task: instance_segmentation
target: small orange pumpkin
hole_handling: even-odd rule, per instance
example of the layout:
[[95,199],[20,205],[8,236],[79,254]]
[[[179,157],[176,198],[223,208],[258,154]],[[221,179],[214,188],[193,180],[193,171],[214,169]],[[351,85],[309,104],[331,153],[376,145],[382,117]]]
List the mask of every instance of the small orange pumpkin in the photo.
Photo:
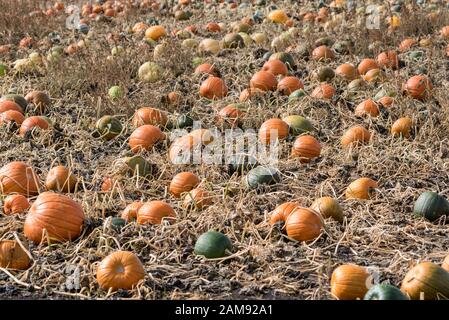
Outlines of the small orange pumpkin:
[[266,144],[269,144],[273,142],[278,139],[283,139],[287,137],[289,133],[289,127],[287,123],[280,119],[274,118],[266,121],[262,124],[259,130],[259,137],[260,141]]
[[297,90],[305,88],[304,87],[304,86],[300,79],[296,77],[292,76],[288,76],[283,78],[278,82],[277,89],[284,95],[289,95],[293,92]]
[[30,264],[30,259],[27,253],[23,249],[17,241],[13,240],[0,240],[0,267],[3,268],[10,269],[25,270],[29,268]]
[[30,204],[27,198],[24,196],[20,194],[14,194],[6,197],[4,201],[3,208],[5,215],[9,215],[18,214],[25,212],[29,208]]
[[149,150],[157,143],[165,138],[165,136],[160,129],[152,125],[143,125],[134,130],[130,137],[128,142],[132,152],[137,153],[143,150]]
[[285,222],[289,215],[295,210],[300,207],[300,204],[296,202],[285,202],[278,206],[271,212],[270,217],[269,223],[273,225],[279,221],[281,221]]
[[37,195],[39,193],[40,185],[39,180],[33,169],[24,162],[12,162],[7,164],[0,169],[0,194],[4,194],[8,195],[14,193],[21,194],[27,196]]
[[24,117],[20,112],[13,110],[10,110],[0,113],[0,124],[13,122],[17,124],[17,125],[21,125],[23,122],[25,118]]
[[152,125],[156,126],[157,125],[164,126],[168,123],[168,118],[165,112],[161,110],[155,108],[147,107],[142,107],[137,110],[134,114],[132,122],[133,126],[138,127],[144,125]]
[[331,278],[331,295],[340,300],[350,300],[363,299],[365,295],[368,290],[369,278],[369,274],[365,268],[360,266],[350,264],[338,266],[333,272]]
[[70,192],[74,192],[76,187],[77,182],[77,178],[69,169],[64,166],[57,166],[50,169],[47,176],[45,184],[47,190],[60,191],[68,193]]
[[128,222],[132,222],[131,221],[136,219],[138,210],[142,207],[144,203],[140,201],[135,201],[126,206],[121,215],[121,218]]
[[195,188],[191,190],[185,195],[183,203],[184,207],[189,208],[195,208],[199,210],[208,206],[212,204],[213,202],[212,196],[210,195],[208,191],[202,188]]
[[145,36],[147,39],[151,39],[155,41],[159,40],[162,37],[167,35],[165,28],[161,26],[157,25],[158,26],[152,26],[148,28],[145,32]]
[[172,207],[167,203],[163,201],[154,200],[156,201],[152,201],[144,203],[137,213],[137,224],[160,224],[165,218],[171,221],[176,219],[176,214]]
[[331,85],[326,83],[322,83],[316,87],[311,94],[312,97],[318,99],[324,99],[328,100],[332,99],[336,92],[335,88]]
[[422,75],[417,75],[412,77],[404,84],[403,89],[404,92],[414,98],[420,100],[424,100],[429,97],[430,97],[433,87],[430,81],[426,76]]
[[184,193],[189,191],[196,187],[200,182],[200,180],[197,175],[191,172],[181,172],[174,176],[170,184],[169,188],[169,192],[178,198]]
[[259,89],[263,91],[274,91],[277,87],[277,82],[276,78],[271,72],[265,71],[259,71],[253,75],[250,81],[250,87],[254,89]]
[[344,134],[341,139],[341,143],[343,147],[347,147],[357,145],[361,143],[366,143],[370,141],[371,135],[369,131],[365,128],[362,126],[354,126],[347,130]]
[[288,73],[288,69],[287,67],[281,60],[277,59],[266,61],[261,70],[264,71],[271,72],[274,76],[280,75],[284,76]]
[[359,74],[364,75],[370,70],[379,68],[379,66],[376,61],[376,60],[368,58],[364,59],[359,63],[357,70],[358,69]]
[[413,120],[408,117],[404,117],[395,121],[391,128],[391,132],[393,136],[401,136],[407,138],[410,136],[410,132],[413,124]]
[[343,63],[345,64],[342,64],[336,68],[335,73],[339,76],[348,81],[351,81],[357,78],[358,78],[358,72],[356,68],[351,64],[347,63]]
[[318,61],[323,60],[333,60],[334,58],[334,54],[332,50],[333,49],[331,49],[325,45],[321,45],[313,50],[312,53],[312,57],[313,59]]
[[288,236],[293,239],[299,241],[310,241],[316,239],[321,233],[323,226],[323,222],[319,214],[315,211],[311,209],[307,208],[298,207],[286,218],[285,225],[286,231]]
[[228,89],[225,83],[222,79],[217,77],[211,76],[202,83],[200,87],[200,95],[208,99],[214,99],[218,98],[218,99],[222,98],[226,96],[228,92]]
[[265,93],[266,92],[262,90],[257,88],[249,88],[244,90],[243,90],[239,96],[239,102],[244,102],[251,99],[253,97],[259,96],[263,96]]
[[245,112],[237,108],[232,105],[228,105],[220,110],[218,114],[218,122],[221,124],[228,123],[233,127],[237,126],[240,122],[241,119],[245,116]]
[[409,38],[406,38],[401,42],[399,46],[399,50],[400,52],[404,52],[411,48],[413,46],[417,44],[417,41],[413,39]]
[[321,150],[321,146],[318,140],[311,136],[307,135],[297,137],[293,145],[291,153],[292,157],[299,157],[301,162],[305,163],[310,162],[311,159],[315,158],[320,156]]
[[212,32],[210,33],[221,32],[221,28],[218,23],[212,22],[208,22],[210,23],[207,23],[206,27],[207,31]]
[[212,65],[208,63],[204,63],[197,66],[194,72],[196,74],[208,74],[214,76],[218,76],[218,73],[215,67]]
[[32,116],[30,117],[25,119],[22,123],[19,130],[19,135],[23,137],[24,137],[27,132],[31,131],[35,128],[39,128],[42,130],[46,130],[50,127],[48,123],[43,117],[39,116]]
[[383,96],[385,97],[380,98],[377,102],[381,104],[383,107],[387,107],[391,106],[394,102],[394,99],[393,98],[388,96]]
[[375,102],[371,99],[367,99],[359,104],[356,108],[355,111],[355,115],[361,117],[365,115],[369,115],[373,117],[377,117],[379,114],[379,108]]
[[366,200],[370,198],[370,194],[372,190],[378,187],[378,186],[377,182],[369,178],[363,177],[352,182],[347,188],[345,194],[346,199],[362,199]]
[[376,60],[378,65],[381,67],[393,69],[397,69],[399,65],[399,62],[397,54],[395,51],[385,51],[387,52],[382,52],[377,56]]
[[0,113],[2,113],[10,110],[19,112],[23,115],[23,111],[21,107],[16,102],[8,100],[1,100],[0,103]]

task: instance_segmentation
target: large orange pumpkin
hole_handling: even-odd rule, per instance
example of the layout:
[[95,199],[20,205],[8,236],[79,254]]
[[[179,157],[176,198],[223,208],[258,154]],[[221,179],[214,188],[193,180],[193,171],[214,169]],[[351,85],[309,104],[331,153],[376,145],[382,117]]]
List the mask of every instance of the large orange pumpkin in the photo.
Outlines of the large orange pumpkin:
[[29,166],[23,162],[12,162],[0,168],[0,194],[9,194],[16,193],[21,194],[26,196],[30,196],[35,195],[39,193],[40,185],[39,180],[33,169]]
[[412,77],[404,84],[403,89],[405,93],[416,99],[420,100],[424,100],[429,97],[430,97],[433,87],[430,81],[426,76],[422,75],[417,75]]
[[369,142],[371,135],[369,131],[365,128],[362,126],[354,126],[347,130],[344,134],[341,139],[341,143],[343,147],[347,147],[356,145]]
[[286,218],[285,223],[286,232],[289,237],[298,241],[310,241],[316,239],[321,233],[323,226],[323,222],[319,214],[315,211],[313,209],[298,207]]
[[287,123],[280,119],[274,118],[266,121],[262,124],[259,130],[259,137],[260,141],[266,144],[272,143],[278,139],[283,139],[287,137],[289,133],[289,127]]
[[21,113],[22,115],[23,113],[23,111],[21,106],[15,102],[14,101],[6,100],[1,100],[0,103],[0,113],[2,113],[9,110],[13,110]]
[[428,262],[422,262],[410,269],[404,278],[400,289],[409,296],[411,300],[444,300],[449,299],[449,272],[434,263]]
[[17,241],[11,240],[2,240],[0,243],[0,268],[23,270],[27,270],[30,265],[30,259],[27,253],[23,249]]
[[129,139],[129,145],[131,148],[132,152],[137,153],[143,150],[149,150],[157,143],[165,138],[165,136],[160,129],[152,125],[143,125],[134,130]]
[[67,192],[74,192],[77,182],[77,178],[69,169],[64,166],[56,166],[51,169],[48,173],[46,180],[45,185],[48,191],[49,190]]
[[70,198],[64,195],[51,192],[45,192],[40,194],[32,205],[26,217],[24,225],[24,233],[27,238],[36,243],[40,243],[43,239],[45,230],[48,237],[47,240],[50,242],[62,242],[74,240],[79,237],[82,231],[84,220],[84,213],[82,207],[76,202]]
[[157,125],[164,126],[167,124],[168,120],[167,114],[163,111],[155,108],[147,107],[142,107],[137,110],[134,114],[132,122],[134,127],[138,127],[144,125]]
[[217,77],[211,76],[202,83],[200,87],[200,95],[208,99],[218,99],[222,98],[226,96],[228,92],[228,89],[225,83],[222,79]]
[[0,124],[13,122],[17,124],[17,125],[21,125],[25,119],[22,113],[19,112],[14,110],[10,110],[0,113]]
[[25,212],[29,208],[30,204],[27,198],[24,196],[20,194],[14,194],[6,197],[4,201],[3,208],[5,215],[17,214]]
[[137,215],[137,224],[161,224],[162,220],[166,218],[170,221],[172,221],[176,218],[176,214],[172,207],[166,202],[162,201],[154,200],[156,201],[151,201],[146,203],[138,210]]
[[312,159],[320,156],[321,150],[321,146],[318,140],[312,136],[307,135],[297,137],[293,145],[291,152],[292,157],[299,157],[301,162],[307,163]]
[[45,130],[49,128],[49,124],[48,123],[43,117],[39,116],[32,116],[30,117],[25,119],[22,123],[19,130],[19,135],[23,137],[28,132],[34,129],[35,128],[40,128],[41,130]]
[[362,300],[368,290],[369,280],[369,274],[366,269],[366,268],[359,266],[351,264],[347,264],[337,267],[333,272],[331,278],[331,294],[336,298],[340,300],[354,300],[358,299]]
[[174,176],[170,184],[169,189],[170,193],[174,195],[175,197],[179,198],[182,194],[191,190],[197,186],[200,182],[200,180],[197,175],[191,172],[181,172]]
[[276,78],[271,72],[265,71],[260,71],[256,73],[255,73],[251,79],[250,82],[250,87],[253,89],[259,89],[263,91],[274,91],[277,87],[277,82]]

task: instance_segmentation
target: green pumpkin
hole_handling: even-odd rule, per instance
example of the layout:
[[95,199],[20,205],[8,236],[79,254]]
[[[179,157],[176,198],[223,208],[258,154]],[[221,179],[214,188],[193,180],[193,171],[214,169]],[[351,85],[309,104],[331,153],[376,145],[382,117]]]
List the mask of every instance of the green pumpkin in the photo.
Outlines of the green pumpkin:
[[416,201],[414,207],[413,213],[415,216],[424,217],[431,221],[435,220],[439,218],[443,215],[449,214],[449,202],[443,197],[435,192],[425,191],[427,192],[422,193]]
[[244,39],[237,33],[232,33],[225,35],[222,42],[223,48],[232,48],[230,49],[243,48],[244,46]]
[[337,53],[342,54],[346,54],[352,51],[353,51],[354,44],[350,41],[344,40],[342,41],[337,41],[333,46],[333,48]]
[[297,89],[299,90],[296,90],[290,94],[288,100],[289,102],[293,102],[298,100],[303,97],[306,96],[306,92],[302,89]]
[[307,119],[299,115],[291,115],[281,119],[289,125],[289,129],[293,135],[297,135],[308,132],[313,131],[314,131],[314,128],[311,122]]
[[110,140],[121,134],[123,128],[121,123],[120,122],[117,118],[112,116],[107,115],[102,117],[96,122],[96,128],[99,133],[103,139],[108,140]]
[[133,176],[138,175],[142,177],[146,177],[152,175],[154,170],[155,170],[154,166],[146,160],[141,156],[140,155],[136,155],[136,156],[126,158],[125,161],[129,169],[129,173]]
[[12,101],[16,103],[25,111],[28,104],[28,103],[22,95],[16,94],[6,94],[8,95],[4,95],[0,100],[5,100]]
[[333,69],[328,67],[322,67],[324,68],[320,68],[316,73],[316,76],[319,81],[322,82],[329,82],[335,77],[335,73]]
[[379,90],[374,97],[375,102],[376,101],[386,96],[391,97],[395,97],[396,94],[397,93],[392,90],[388,90],[383,88]]
[[280,182],[281,180],[280,172],[276,168],[261,166],[259,166],[251,170],[250,170],[245,178],[245,180],[247,187],[252,189],[257,188],[262,185],[270,185],[275,184]]
[[197,240],[195,245],[194,252],[197,255],[205,256],[207,258],[220,258],[226,256],[226,250],[231,250],[232,246],[231,242],[228,237],[220,232],[213,231],[209,231],[202,234]]
[[239,175],[243,174],[245,172],[254,168],[258,165],[257,159],[250,155],[246,154],[235,154],[230,157],[227,162],[228,162],[228,173],[231,175],[235,173]]
[[364,300],[409,300],[405,294],[398,288],[394,286],[387,284],[379,284],[370,288],[368,292],[364,295]]
[[291,70],[295,69],[296,65],[293,58],[289,53],[283,52],[277,52],[279,53],[275,53],[270,56],[269,60],[275,60],[277,59],[281,61]]
[[183,114],[179,116],[178,117],[178,118],[173,121],[171,121],[168,125],[169,128],[178,129],[188,128],[193,126],[194,121],[193,118],[188,115]]
[[111,220],[111,226],[115,229],[119,231],[120,230],[126,225],[126,220],[123,219],[119,217],[113,217]]

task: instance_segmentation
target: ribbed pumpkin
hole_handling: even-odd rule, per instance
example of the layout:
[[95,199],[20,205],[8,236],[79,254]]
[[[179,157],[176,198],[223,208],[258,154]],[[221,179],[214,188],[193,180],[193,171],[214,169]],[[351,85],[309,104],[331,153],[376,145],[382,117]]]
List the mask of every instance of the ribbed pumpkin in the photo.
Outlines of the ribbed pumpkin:
[[297,135],[303,133],[309,132],[314,130],[314,128],[311,122],[307,119],[299,115],[291,115],[281,119],[289,125],[289,129],[292,134]]
[[219,75],[218,72],[214,66],[208,63],[204,63],[197,66],[194,72],[196,74],[208,74],[213,76],[217,76]]
[[206,27],[207,31],[212,32],[220,32],[221,30],[221,29],[218,23],[212,22],[208,22],[210,23],[207,23]]
[[143,150],[149,150],[157,143],[165,138],[165,136],[160,129],[152,125],[142,125],[133,131],[129,139],[129,145],[131,148],[132,152],[137,153]]
[[29,93],[25,96],[25,98],[29,104],[33,104],[37,109],[41,113],[45,112],[46,109],[50,106],[51,102],[50,97],[44,92],[35,90]]
[[277,10],[271,11],[268,15],[268,19],[275,23],[285,23],[288,19],[288,17],[285,11],[279,9]]
[[364,199],[366,200],[370,198],[370,194],[373,188],[374,189],[378,187],[378,186],[377,182],[369,178],[363,177],[352,182],[347,188],[345,194],[346,199]]
[[427,219],[432,221],[437,219],[444,215],[449,214],[449,203],[447,199],[435,192],[426,191],[421,194],[416,201],[414,205],[413,214],[419,217],[424,217]]
[[351,264],[347,264],[337,267],[333,272],[331,278],[331,295],[340,300],[350,300],[363,299],[368,290],[369,273],[367,272],[366,268],[359,266]]
[[64,166],[56,166],[51,169],[48,173],[45,183],[47,190],[59,191],[66,192],[74,192],[77,182],[77,178],[69,169]]
[[319,214],[315,211],[311,209],[307,208],[298,207],[286,218],[285,223],[285,228],[288,236],[293,239],[299,241],[310,241],[316,239],[321,233],[323,226],[323,222]]
[[331,218],[339,222],[343,222],[344,215],[342,209],[337,200],[331,197],[322,197],[315,200],[310,207],[312,209],[319,213],[320,213],[323,218]]
[[3,105],[2,102],[5,101],[10,101],[14,102],[21,107],[20,108],[19,110],[14,107],[14,110],[18,111],[22,113],[26,110],[28,103],[25,98],[21,95],[15,94],[9,94],[2,96],[0,99],[0,110],[2,109],[1,106]]
[[137,211],[137,224],[160,224],[164,218],[168,220],[168,221],[172,221],[176,219],[176,214],[174,210],[167,202],[161,201],[156,200],[154,201],[147,202]]
[[106,115],[97,120],[96,124],[96,128],[102,139],[107,140],[107,141],[112,139],[119,135],[123,131],[123,127],[120,121],[117,117],[108,115]]
[[0,113],[2,113],[9,110],[13,110],[21,113],[22,114],[23,114],[23,110],[21,106],[17,103],[15,101],[7,100],[4,100],[0,101]]
[[232,127],[238,126],[240,124],[240,120],[245,116],[245,111],[241,110],[233,105],[228,105],[220,110],[218,114],[218,119],[217,119],[219,124],[228,124]]
[[284,95],[289,95],[293,92],[297,90],[305,88],[304,87],[304,86],[300,79],[296,77],[292,76],[288,76],[283,78],[278,82],[277,89]]
[[199,236],[195,244],[194,253],[197,255],[203,256],[210,259],[213,258],[220,258],[225,256],[232,248],[231,242],[228,237],[220,232],[212,231],[208,231]]
[[413,39],[409,38],[405,38],[400,44],[399,47],[399,51],[404,52],[411,48],[413,46],[417,44],[417,41]]
[[51,192],[45,192],[40,194],[32,205],[26,217],[24,225],[24,235],[30,240],[38,244],[43,240],[44,230],[46,231],[48,241],[53,242],[61,242],[73,240],[79,237],[82,231],[84,220],[84,214],[83,210],[79,204],[67,196]]
[[296,202],[285,202],[276,207],[271,213],[269,222],[270,224],[274,224],[280,221],[285,222],[289,215],[295,210],[300,207],[300,204]]
[[200,180],[197,175],[191,172],[181,172],[174,176],[170,184],[169,188],[169,192],[178,198],[181,197],[182,193],[188,192],[190,191],[197,186],[200,182]]
[[413,120],[408,117],[404,117],[399,119],[394,122],[391,128],[391,132],[393,136],[401,136],[407,138],[410,136],[410,132],[413,124]]
[[0,194],[6,194],[6,195],[14,193],[23,194],[21,195],[30,196],[35,195],[39,193],[40,185],[39,180],[33,169],[29,166],[23,162],[12,162],[7,164],[0,169]]
[[280,119],[274,118],[266,121],[262,124],[259,130],[259,137],[260,141],[266,144],[274,143],[278,139],[283,139],[287,137],[289,133],[289,127],[287,123]]
[[379,108],[375,102],[371,99],[367,99],[367,100],[361,102],[355,109],[355,115],[360,117],[363,116],[368,115],[373,117],[377,117],[379,114]]
[[311,94],[312,97],[318,99],[324,99],[328,100],[332,99],[336,92],[335,88],[331,85],[326,83],[322,83],[314,89]]
[[388,107],[392,105],[394,102],[394,98],[393,98],[389,96],[385,96],[376,101],[384,107]]
[[184,207],[188,208],[192,208],[201,209],[208,206],[212,204],[213,202],[212,196],[210,195],[208,191],[207,191],[202,188],[195,188],[186,193],[184,199],[183,203]]
[[366,74],[362,77],[365,82],[371,83],[384,82],[386,78],[386,76],[384,72],[380,69],[377,68],[373,69],[372,69],[366,72]]
[[138,127],[143,125],[166,126],[168,119],[167,114],[163,111],[155,108],[147,107],[142,107],[137,110],[134,114],[132,121],[133,126]]
[[30,204],[28,200],[25,196],[18,194],[14,194],[8,196],[4,199],[3,208],[5,215],[19,214],[24,212],[29,209]]
[[318,61],[323,60],[333,60],[334,58],[334,54],[332,50],[333,49],[331,49],[325,45],[321,45],[313,50],[312,53],[312,57],[313,59]]
[[347,63],[341,65],[336,68],[335,73],[339,76],[348,81],[351,81],[357,78],[358,78],[358,72],[356,68],[351,64]]
[[420,100],[424,100],[430,96],[432,91],[433,87],[430,81],[426,76],[422,75],[416,75],[407,80],[407,82],[403,85],[403,89],[406,94],[416,99]]
[[105,258],[101,261],[97,269],[96,276],[99,285],[102,289],[115,291],[119,289],[123,289],[128,290],[133,288],[138,282],[144,278],[145,273],[143,265],[137,256],[131,252],[127,251],[116,251]]
[[290,53],[286,52],[279,52],[272,54],[269,59],[270,60],[280,60],[286,65],[289,70],[293,70],[296,67],[293,56]]
[[410,269],[403,281],[401,287],[401,291],[407,294],[411,300],[430,300],[449,299],[449,273],[438,265],[430,262],[422,262]]
[[200,87],[200,95],[208,99],[218,99],[222,98],[226,96],[228,92],[228,89],[226,85],[222,79],[217,77],[211,76],[202,83]]
[[385,51],[387,52],[382,52],[376,57],[376,61],[379,66],[381,67],[393,69],[397,69],[399,65],[399,62],[397,54],[395,51]]
[[32,116],[30,117],[25,119],[22,123],[19,130],[19,135],[23,137],[28,132],[34,129],[35,128],[40,128],[41,130],[45,130],[49,128],[49,123],[43,117],[39,116]]
[[253,75],[250,81],[250,87],[253,89],[259,89],[263,91],[274,91],[277,87],[277,82],[276,78],[271,72],[265,71],[259,71]]
[[162,37],[167,35],[165,28],[161,26],[150,26],[145,32],[145,36],[148,40],[149,39],[156,41]]
[[276,168],[263,166],[257,166],[249,171],[245,178],[245,183],[248,188],[253,189],[257,188],[263,185],[270,185],[278,183],[281,181],[281,177],[280,173]]
[[285,76],[288,72],[288,68],[287,67],[282,61],[277,59],[266,61],[261,70],[264,71],[269,72],[276,76],[279,75]]
[[376,61],[376,60],[368,58],[364,59],[359,63],[359,64],[357,69],[359,73],[359,74],[364,75],[370,70],[379,68],[379,66]]
[[341,143],[343,147],[347,147],[365,143],[369,142],[371,135],[369,131],[365,128],[362,126],[354,126],[347,130],[343,135],[341,139]]
[[18,242],[13,240],[0,240],[0,267],[3,268],[10,269],[25,270],[29,268],[30,264],[30,259],[26,252],[22,248]]
[[292,157],[299,157],[301,162],[305,163],[310,162],[311,159],[315,158],[320,156],[321,150],[321,146],[318,140],[312,136],[307,135],[297,137],[293,145],[291,152]]
[[130,221],[136,220],[138,211],[144,204],[143,202],[139,201],[135,201],[126,206],[124,210],[122,211],[121,218],[127,221],[128,222],[132,222]]
[[401,292],[397,287],[387,284],[379,284],[372,287],[371,287],[365,295],[363,300],[408,300],[408,297]]
[[449,255],[447,255],[443,261],[442,266],[442,268],[449,272]]
[[17,124],[17,125],[21,125],[23,122],[25,118],[22,113],[19,112],[14,110],[10,110],[0,113],[0,124],[13,122]]

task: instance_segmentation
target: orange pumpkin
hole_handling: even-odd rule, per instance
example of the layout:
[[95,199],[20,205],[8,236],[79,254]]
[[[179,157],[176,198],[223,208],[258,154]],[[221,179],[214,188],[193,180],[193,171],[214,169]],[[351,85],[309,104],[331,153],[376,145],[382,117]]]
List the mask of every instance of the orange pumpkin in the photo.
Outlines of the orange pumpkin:
[[132,152],[137,153],[143,150],[149,150],[157,143],[165,138],[165,136],[160,129],[152,125],[143,125],[134,130],[130,137],[128,142]]
[[218,24],[218,23],[213,22],[209,22],[208,24],[207,22],[206,28],[208,31],[213,33],[217,32],[221,32],[221,28],[220,27]]
[[304,87],[304,86],[300,79],[296,77],[292,76],[282,78],[279,82],[277,86],[277,89],[284,95],[289,95],[293,92],[297,90],[305,88]]
[[403,40],[399,46],[399,50],[400,52],[404,52],[411,48],[413,46],[417,44],[417,41],[413,39],[409,38],[407,38]]
[[280,119],[274,118],[266,121],[262,124],[259,130],[259,137],[260,141],[266,144],[272,143],[278,139],[283,139],[287,137],[289,133],[289,127],[287,123]]
[[276,78],[271,72],[265,71],[259,71],[253,75],[250,81],[250,87],[253,89],[259,89],[263,91],[274,91],[277,87],[277,82]]
[[377,117],[379,114],[379,108],[375,102],[371,99],[367,99],[359,104],[356,108],[355,111],[355,115],[360,117],[365,115],[369,115],[373,117]]
[[170,184],[169,188],[169,192],[178,198],[184,193],[189,191],[196,187],[200,182],[200,180],[197,175],[191,172],[181,172],[174,176]]
[[289,215],[295,210],[300,207],[300,204],[296,202],[285,202],[278,206],[271,212],[270,217],[269,223],[273,225],[274,224],[280,221],[281,221],[285,222]]
[[395,121],[393,125],[392,124],[391,132],[393,136],[401,136],[407,138],[410,136],[410,132],[413,124],[413,120],[408,117],[404,117]]
[[263,96],[265,92],[263,90],[256,88],[249,88],[242,91],[239,97],[239,102],[244,102],[251,99],[253,97],[259,96]]
[[336,68],[335,73],[339,76],[348,81],[351,81],[357,78],[358,78],[358,72],[356,68],[351,64],[347,63],[345,63]]
[[449,26],[445,26],[440,30],[440,34],[443,38],[448,39],[449,39]]
[[307,135],[297,137],[293,145],[291,153],[292,157],[299,157],[301,162],[305,163],[310,162],[311,159],[315,158],[320,156],[321,150],[321,146],[318,140],[311,136]]
[[166,126],[168,119],[167,114],[161,110],[155,108],[147,107],[142,107],[137,110],[134,114],[132,122],[133,126],[138,127],[144,125],[155,125]]
[[204,63],[197,66],[194,72],[196,74],[208,74],[214,76],[218,76],[218,73],[214,66],[208,63]]
[[116,179],[109,177],[105,177],[103,180],[100,188],[102,192],[109,192],[116,188],[118,184],[118,182]]
[[331,278],[331,295],[340,300],[354,300],[358,299],[362,300],[368,290],[369,278],[369,274],[366,268],[359,266],[351,264],[348,264],[337,267],[333,272]]
[[262,71],[271,72],[274,76],[280,75],[284,76],[288,73],[288,69],[287,67],[281,60],[277,59],[266,61],[262,68]]
[[135,33],[144,33],[148,27],[145,23],[141,22],[139,22],[135,24],[132,28],[132,32]]
[[411,300],[436,300],[449,299],[449,273],[441,267],[431,262],[421,262],[408,271],[403,280],[401,287],[401,291],[408,295]]
[[161,201],[156,200],[144,203],[142,207],[138,210],[137,215],[137,224],[160,224],[163,219],[167,219],[171,221],[176,219],[176,214],[172,207],[168,203]]
[[312,57],[313,59],[318,61],[323,60],[333,60],[334,58],[334,54],[332,50],[333,49],[331,49],[325,45],[321,45],[313,50],[312,53]]
[[367,129],[362,126],[354,126],[347,130],[344,134],[341,139],[341,143],[343,147],[347,147],[369,142],[371,138],[371,134],[370,133]]
[[310,241],[316,239],[321,233],[323,226],[323,222],[319,214],[315,211],[311,209],[307,208],[297,207],[286,219],[285,224],[286,232],[289,237],[298,241]]
[[189,136],[193,137],[193,145],[197,145],[201,144],[203,145],[207,145],[214,141],[214,136],[211,131],[207,129],[201,128],[202,129],[198,129],[194,130],[188,134]]
[[19,214],[24,212],[29,209],[30,204],[27,198],[24,196],[20,194],[14,194],[6,197],[4,201],[3,208],[5,215]]
[[245,112],[237,108],[232,105],[228,105],[220,110],[218,114],[218,121],[220,124],[229,123],[232,127],[237,126],[240,122],[241,119],[245,116]]
[[386,76],[384,72],[380,69],[376,68],[377,69],[372,69],[370,70],[362,77],[366,82],[371,83],[382,82],[385,80]]
[[14,193],[23,194],[21,195],[30,196],[35,195],[39,193],[40,185],[39,180],[33,169],[29,166],[23,162],[12,162],[7,164],[0,169],[0,194],[6,194],[6,195]]
[[387,51],[379,54],[376,59],[377,63],[380,67],[395,69],[397,69],[399,65],[399,62],[397,54],[395,51]]
[[393,98],[388,96],[383,96],[385,97],[380,98],[377,102],[381,104],[384,107],[388,107],[392,105],[394,101],[394,99]]
[[370,70],[379,68],[379,66],[376,61],[376,60],[368,58],[364,59],[359,63],[359,64],[357,69],[359,73],[359,74],[364,75]]
[[135,201],[137,202],[132,202],[132,203],[126,206],[121,215],[121,218],[127,221],[127,222],[131,222],[131,221],[136,219],[138,210],[142,207],[144,203],[140,201]]
[[226,85],[222,79],[217,77],[211,76],[202,83],[200,87],[200,95],[208,99],[218,99],[222,98],[226,96],[228,92],[228,89]]
[[102,289],[115,291],[119,289],[123,289],[128,290],[133,288],[138,282],[144,278],[145,273],[143,265],[137,256],[131,252],[125,251],[116,251],[105,258],[101,261],[97,269],[96,276],[99,285]]
[[21,125],[23,122],[25,118],[24,117],[20,112],[13,110],[10,110],[0,113],[0,124],[13,122],[17,124],[17,125]]
[[157,25],[159,26],[152,26],[148,28],[145,32],[145,36],[148,40],[149,39],[156,41],[160,39],[162,37],[167,35],[166,31],[164,27]]
[[0,267],[3,268],[10,269],[25,270],[29,268],[30,264],[30,259],[27,253],[23,249],[17,241],[11,240],[0,240]]
[[8,100],[1,100],[0,103],[0,113],[2,113],[10,110],[19,112],[19,113],[23,114],[23,111],[21,107],[16,102]]
[[39,116],[32,116],[30,117],[25,119],[22,123],[19,130],[19,135],[23,137],[24,137],[27,132],[31,131],[35,128],[39,128],[42,130],[46,130],[50,127],[48,123],[43,117]]
[[79,237],[82,231],[84,220],[84,213],[82,207],[76,202],[70,198],[64,195],[51,192],[45,192],[40,194],[32,205],[26,217],[24,225],[24,235],[30,240],[39,244],[43,239],[45,229],[49,242],[61,242],[74,240]]
[[345,194],[346,199],[362,199],[366,200],[370,198],[371,192],[374,189],[378,187],[378,186],[377,182],[369,178],[364,177],[356,180],[351,183],[347,188]]
[[76,187],[77,182],[77,178],[69,169],[64,166],[56,166],[51,169],[48,173],[45,184],[47,190],[60,191],[68,193],[69,192],[74,192]]
[[35,90],[26,95],[25,98],[28,103],[33,104],[36,106],[39,111],[39,112],[43,113],[46,109],[46,108],[50,106],[51,102],[51,101],[50,97],[44,92]]
[[403,86],[403,91],[408,95],[416,99],[420,100],[424,100],[430,97],[433,87],[430,81],[426,76],[422,75],[417,75],[410,78]]
[[331,85],[326,83],[321,83],[320,85],[315,88],[311,94],[312,97],[318,99],[324,99],[328,100],[332,99],[336,92],[335,88]]
[[209,193],[209,192],[201,188],[195,188],[186,193],[183,203],[184,207],[189,208],[194,208],[199,209],[199,210],[212,204],[213,202],[212,196]]

